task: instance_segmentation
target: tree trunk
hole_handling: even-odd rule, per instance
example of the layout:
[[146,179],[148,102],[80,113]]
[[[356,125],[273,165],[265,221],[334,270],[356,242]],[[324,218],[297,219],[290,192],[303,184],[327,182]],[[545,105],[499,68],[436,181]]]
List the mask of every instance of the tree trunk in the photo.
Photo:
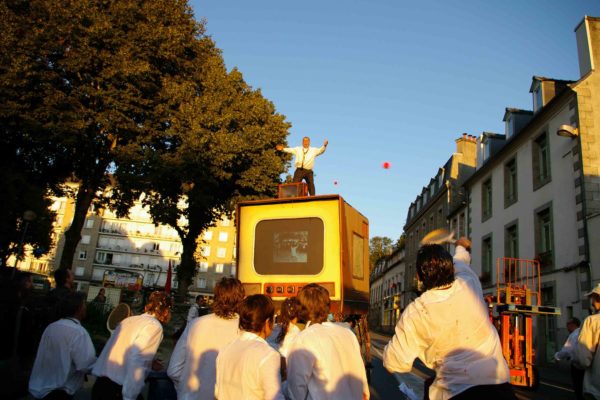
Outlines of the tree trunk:
[[59,263],[59,268],[71,269],[76,249],[81,237],[81,228],[82,230],[90,206],[95,196],[95,190],[90,183],[83,181],[77,192],[73,219],[71,225],[65,232],[64,245]]
[[192,283],[196,270],[196,261],[194,256],[197,246],[197,239],[200,233],[200,230],[190,216],[187,235],[184,237],[180,237],[182,242],[183,248],[181,259],[181,262],[178,268],[177,278],[178,280],[178,290],[177,295],[178,301],[184,301],[187,294],[188,289]]

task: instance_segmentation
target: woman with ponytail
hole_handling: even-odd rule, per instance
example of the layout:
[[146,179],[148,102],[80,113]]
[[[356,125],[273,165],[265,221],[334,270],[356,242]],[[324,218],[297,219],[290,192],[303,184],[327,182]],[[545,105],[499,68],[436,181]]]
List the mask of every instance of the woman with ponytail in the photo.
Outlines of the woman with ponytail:
[[299,327],[297,325],[299,310],[299,305],[298,300],[294,297],[287,299],[282,303],[279,318],[279,323],[275,328],[271,338],[275,339],[268,342],[277,350],[278,350],[283,357],[287,357],[290,345],[295,337],[300,331]]

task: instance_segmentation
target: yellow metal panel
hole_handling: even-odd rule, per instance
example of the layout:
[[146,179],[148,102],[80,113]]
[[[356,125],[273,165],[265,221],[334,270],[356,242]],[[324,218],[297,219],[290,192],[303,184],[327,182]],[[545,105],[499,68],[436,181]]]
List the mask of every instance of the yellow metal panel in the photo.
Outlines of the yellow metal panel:
[[[340,223],[340,202],[344,201],[338,197],[320,200],[280,202],[249,202],[240,204],[238,211],[238,233],[239,237],[238,246],[238,278],[244,283],[292,283],[333,282],[335,286],[335,295],[331,300],[339,300],[341,289],[341,269],[340,250],[341,246]],[[258,223],[267,220],[294,219],[297,218],[318,218],[323,221],[324,231],[324,241],[323,268],[319,273],[312,275],[261,275],[257,273],[254,265],[255,231]]]

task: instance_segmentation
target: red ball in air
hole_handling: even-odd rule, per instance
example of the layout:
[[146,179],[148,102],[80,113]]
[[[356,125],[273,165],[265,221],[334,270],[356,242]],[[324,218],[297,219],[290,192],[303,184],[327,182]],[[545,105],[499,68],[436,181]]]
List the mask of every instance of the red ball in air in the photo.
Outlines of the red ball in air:
[[387,162],[383,162],[382,167],[385,169],[389,169],[391,167],[391,163],[386,161]]

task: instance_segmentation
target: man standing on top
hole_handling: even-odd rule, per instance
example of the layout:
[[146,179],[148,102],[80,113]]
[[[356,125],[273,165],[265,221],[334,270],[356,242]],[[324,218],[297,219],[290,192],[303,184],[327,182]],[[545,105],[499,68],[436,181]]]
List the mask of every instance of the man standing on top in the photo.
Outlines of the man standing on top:
[[296,168],[293,178],[293,182],[302,182],[304,179],[308,185],[308,189],[309,195],[314,196],[315,192],[313,173],[314,162],[316,157],[325,152],[326,148],[328,144],[328,140],[325,140],[322,147],[318,148],[314,147],[310,147],[310,137],[305,136],[302,141],[302,147],[285,148],[282,144],[276,146],[277,150],[292,154],[294,154],[295,158],[294,164]]

